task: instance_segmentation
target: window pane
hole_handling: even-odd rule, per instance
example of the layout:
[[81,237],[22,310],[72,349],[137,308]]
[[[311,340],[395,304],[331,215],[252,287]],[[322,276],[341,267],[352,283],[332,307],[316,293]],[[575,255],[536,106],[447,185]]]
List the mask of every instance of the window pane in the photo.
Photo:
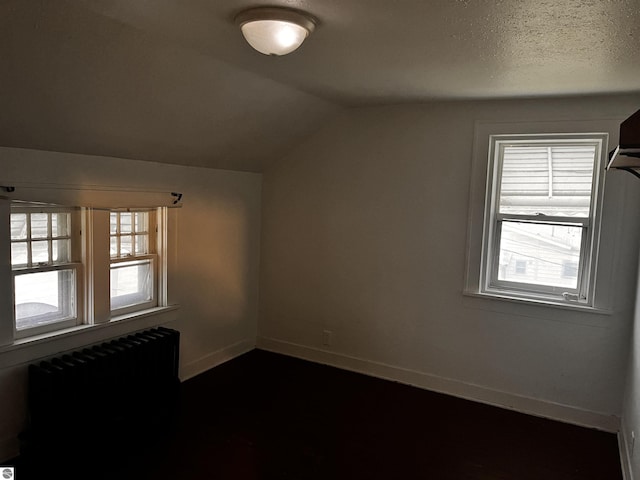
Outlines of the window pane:
[[578,263],[574,261],[563,261],[562,270],[562,276],[565,277],[577,277],[578,271]]
[[111,265],[111,310],[148,302],[152,300],[153,282],[152,272],[153,268],[151,260],[117,263]]
[[16,243],[11,243],[11,262],[12,266],[27,266],[28,262],[27,249],[27,242],[20,242]]
[[120,214],[119,212],[120,220],[120,233],[131,233],[132,231],[132,213],[128,212],[121,212]]
[[118,255],[118,238],[114,236],[110,238],[110,257],[114,257]]
[[514,282],[577,289],[577,284],[582,232],[582,227],[573,227],[503,221],[499,257],[498,280]]
[[32,251],[32,264],[36,265],[40,263],[49,263],[49,242],[45,240],[46,241],[34,241],[31,243]]
[[569,146],[514,146],[504,146],[500,192],[500,213],[534,215],[539,213],[547,215],[577,217],[589,217],[593,172],[595,161],[596,149],[595,145]]
[[17,214],[11,213],[10,218],[11,240],[19,240],[27,238],[27,214]]
[[75,292],[75,273],[73,269],[47,272],[40,272],[20,275],[16,275],[14,280],[15,298],[16,329],[20,330],[70,319],[76,317]]
[[117,229],[117,224],[118,214],[115,212],[111,212],[110,215],[110,234],[116,234],[118,230]]
[[51,213],[52,231],[52,237],[63,237],[70,236],[70,213]]
[[148,246],[148,235],[136,235],[135,237],[135,241],[136,245],[135,246],[137,255],[141,255],[149,253]]
[[34,213],[30,214],[31,220],[31,238],[48,238],[48,214],[44,213]]
[[133,254],[133,237],[131,236],[121,236],[120,239],[120,256],[125,256]]
[[70,249],[70,240],[67,239],[63,240],[52,240],[52,262],[69,262],[71,258]]
[[148,232],[148,219],[149,215],[148,212],[137,212],[134,214],[135,226],[135,232],[141,233]]

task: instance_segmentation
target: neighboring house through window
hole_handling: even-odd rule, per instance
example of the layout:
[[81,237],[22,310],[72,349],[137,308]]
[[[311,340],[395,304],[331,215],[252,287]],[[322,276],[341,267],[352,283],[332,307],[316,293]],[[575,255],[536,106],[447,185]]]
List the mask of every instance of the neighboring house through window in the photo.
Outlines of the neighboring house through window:
[[603,157],[606,146],[606,134],[557,135],[490,135],[480,272],[477,293],[552,302],[571,303],[593,306],[596,263],[603,181]]

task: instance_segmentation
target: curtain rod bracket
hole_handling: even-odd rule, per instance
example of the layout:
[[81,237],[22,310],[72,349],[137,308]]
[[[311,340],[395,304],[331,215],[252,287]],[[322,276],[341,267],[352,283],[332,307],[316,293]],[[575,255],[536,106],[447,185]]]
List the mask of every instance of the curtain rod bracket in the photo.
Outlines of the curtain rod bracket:
[[173,201],[173,205],[175,205],[179,203],[181,201],[183,194],[178,192],[171,192],[171,195],[177,198]]

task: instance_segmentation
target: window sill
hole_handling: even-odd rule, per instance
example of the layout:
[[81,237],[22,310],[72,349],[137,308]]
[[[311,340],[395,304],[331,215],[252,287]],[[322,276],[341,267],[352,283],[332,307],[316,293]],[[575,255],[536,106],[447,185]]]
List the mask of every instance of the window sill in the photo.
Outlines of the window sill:
[[515,304],[528,305],[538,307],[574,311],[584,313],[603,315],[612,315],[613,311],[608,308],[597,307],[573,303],[556,302],[552,300],[529,298],[525,298],[498,293],[491,293],[471,291],[463,291],[464,296],[515,303]]
[[179,309],[179,304],[165,307],[156,307],[145,310],[113,317],[109,322],[91,325],[81,325],[16,340],[11,344],[0,347],[0,368],[5,368],[31,362],[35,360],[63,352],[85,347],[94,344],[119,336],[126,335],[134,331],[166,324],[177,319],[171,314]]

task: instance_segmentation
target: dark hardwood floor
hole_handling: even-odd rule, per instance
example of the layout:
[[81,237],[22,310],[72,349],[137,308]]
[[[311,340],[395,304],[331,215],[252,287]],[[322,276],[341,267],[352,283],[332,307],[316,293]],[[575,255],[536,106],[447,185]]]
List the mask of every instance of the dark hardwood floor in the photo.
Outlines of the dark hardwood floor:
[[[42,464],[34,479],[68,478],[74,473],[86,479],[224,479],[233,480],[266,479],[386,479],[483,480],[618,480],[622,478],[615,435],[534,417],[266,352],[256,350],[183,383],[179,411],[173,426],[151,438],[141,437],[135,448],[120,453],[117,445],[105,454],[106,461],[94,461],[81,467],[74,462],[75,472],[61,461],[56,467],[66,476],[42,476]],[[35,466],[25,459],[18,466],[16,478],[30,478]],[[136,435],[134,431],[121,434]]]

